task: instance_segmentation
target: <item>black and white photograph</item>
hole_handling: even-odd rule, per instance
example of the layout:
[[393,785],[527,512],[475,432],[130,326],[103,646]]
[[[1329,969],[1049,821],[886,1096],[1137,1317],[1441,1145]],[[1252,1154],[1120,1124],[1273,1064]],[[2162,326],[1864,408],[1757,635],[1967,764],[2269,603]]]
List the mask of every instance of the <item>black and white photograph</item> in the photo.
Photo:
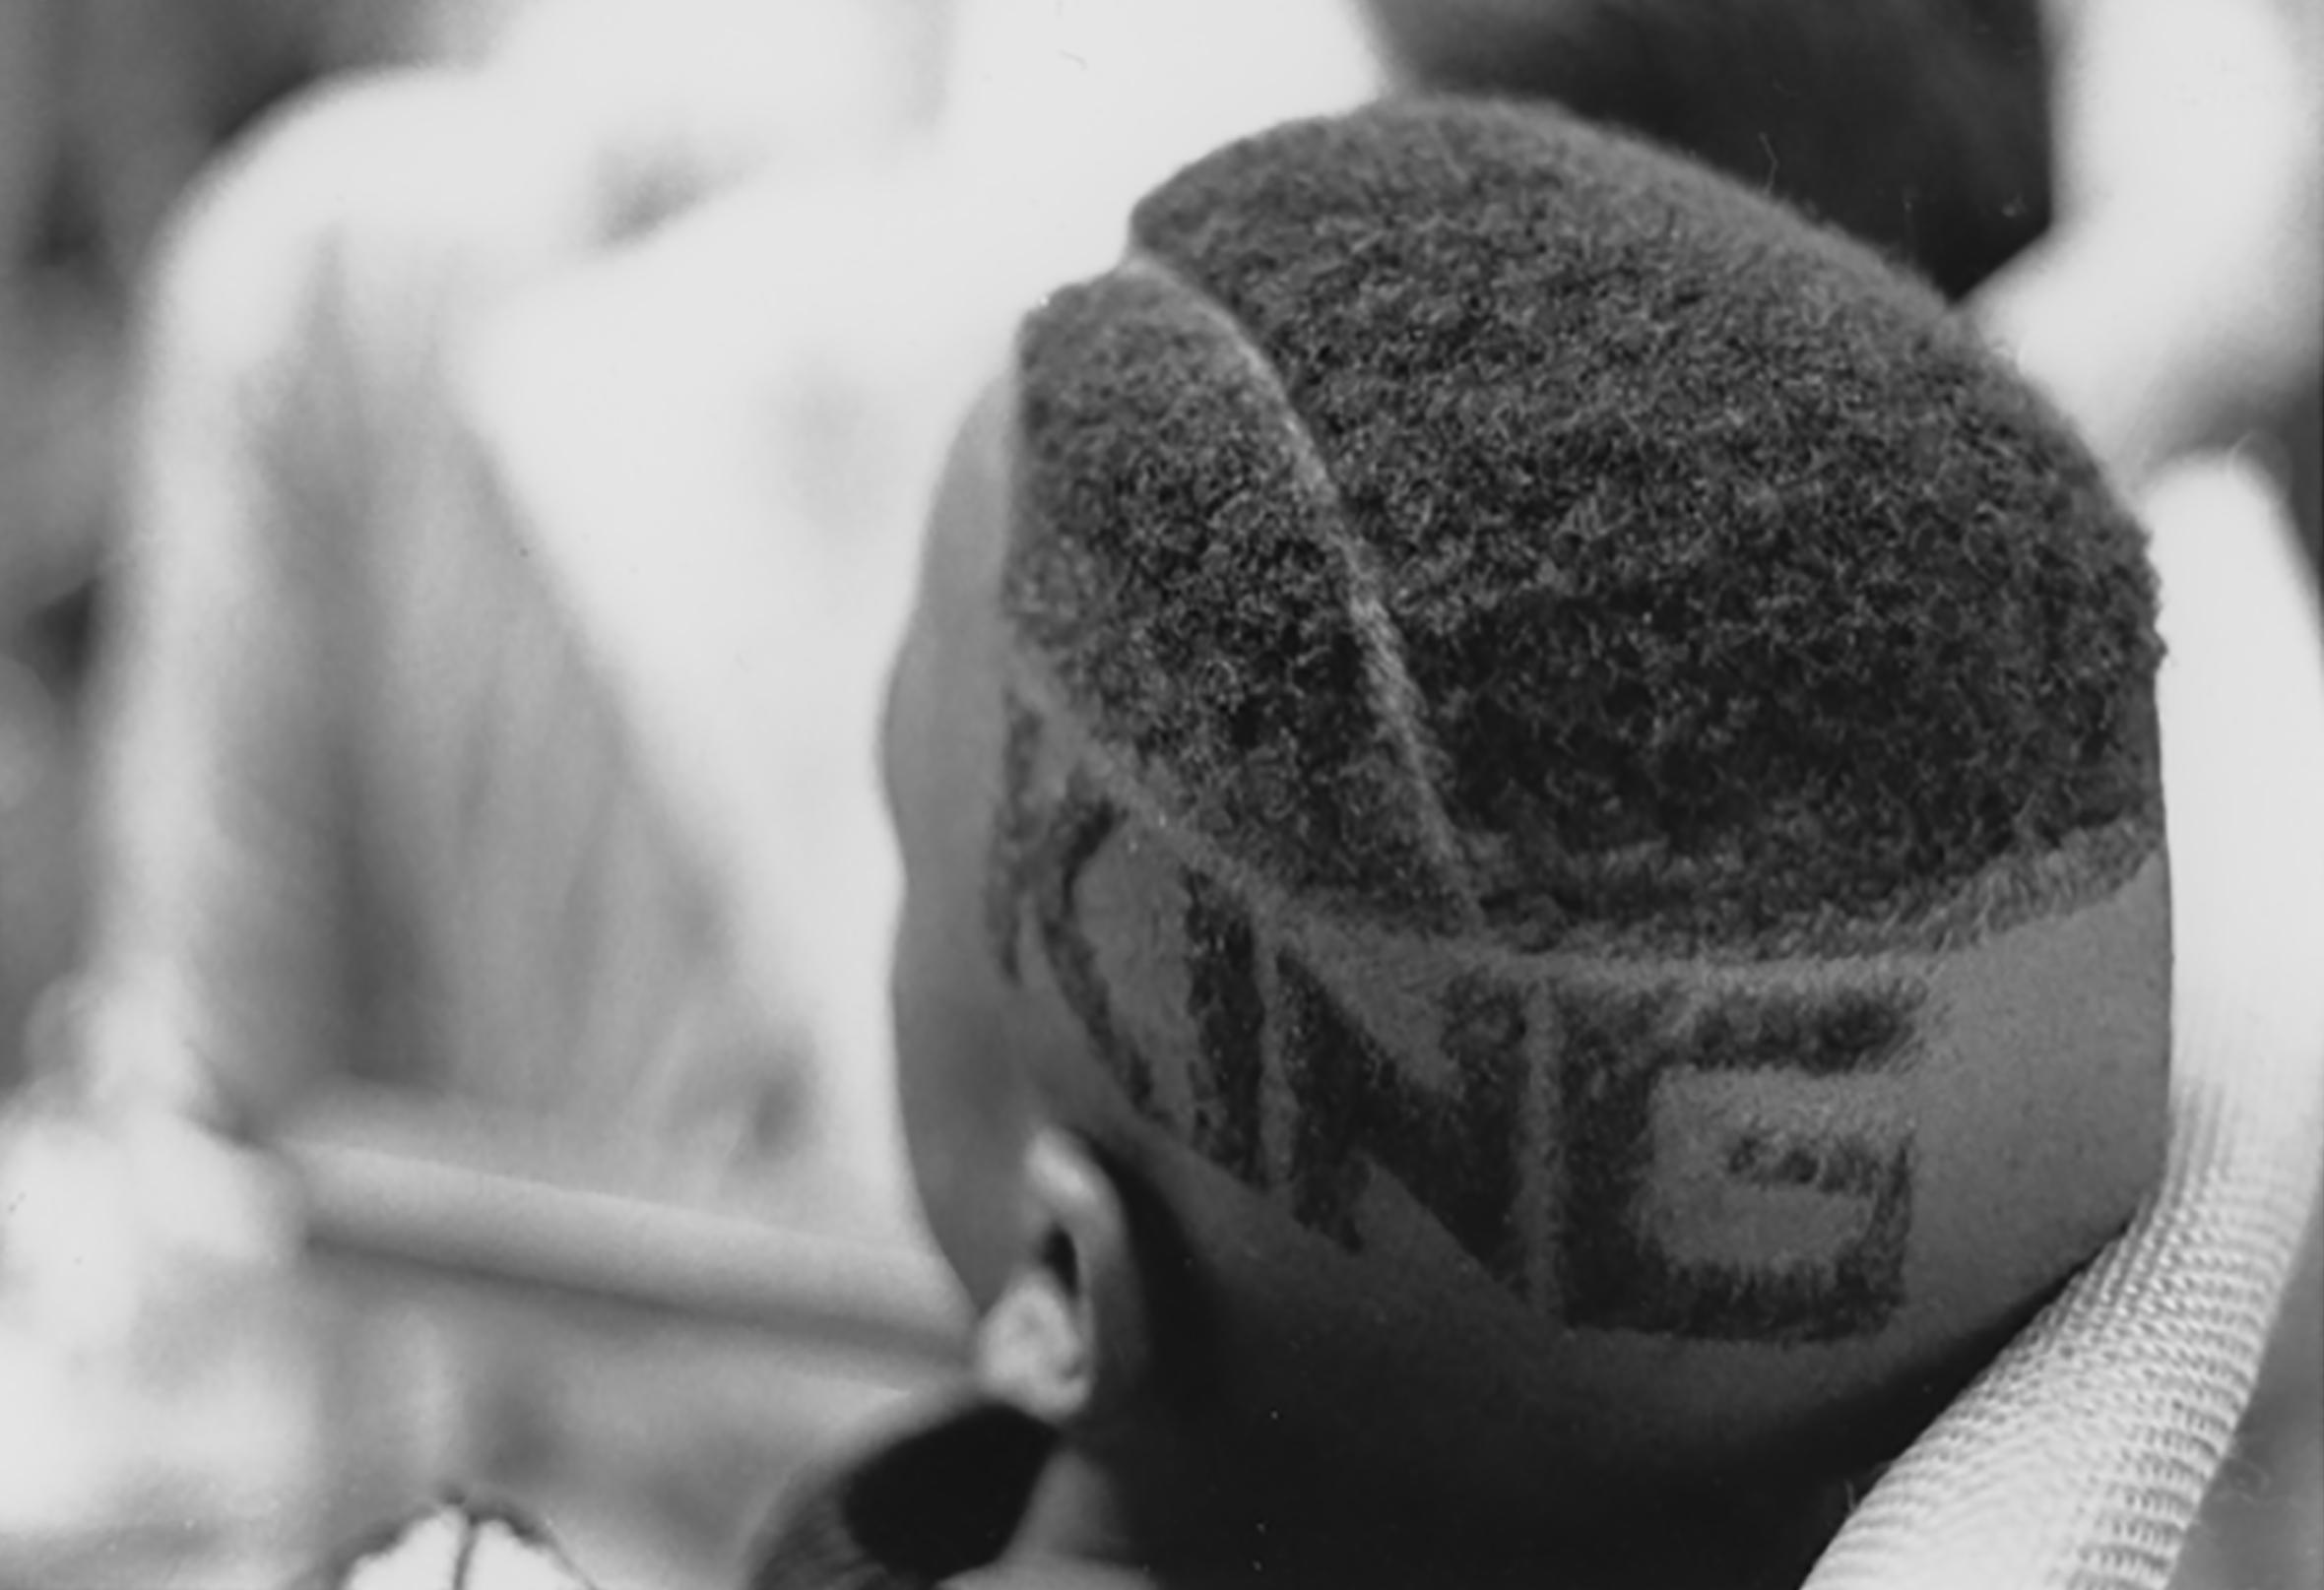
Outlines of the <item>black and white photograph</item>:
[[2324,1548],[2324,0],[0,0],[0,1590],[2320,1590]]

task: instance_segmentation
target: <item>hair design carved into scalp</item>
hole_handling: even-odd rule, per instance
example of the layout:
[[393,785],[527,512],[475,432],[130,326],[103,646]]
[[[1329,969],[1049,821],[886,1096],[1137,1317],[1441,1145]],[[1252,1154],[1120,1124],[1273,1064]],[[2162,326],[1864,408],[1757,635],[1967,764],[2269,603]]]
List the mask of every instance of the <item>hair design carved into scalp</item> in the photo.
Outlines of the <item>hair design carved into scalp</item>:
[[1544,110],[1406,103],[1276,130],[1197,162],[1138,206],[1125,266],[1052,297],[1021,335],[1017,530],[1004,584],[1011,625],[1089,730],[1209,845],[1322,910],[1488,935],[1512,947],[1821,945],[1851,923],[1923,921],[1984,879],[1970,927],[2123,876],[2159,840],[2153,590],[2139,534],[2081,448],[1928,294],[1860,249],[1711,175]]
[[[1078,1027],[1089,1057],[1135,1113],[1345,1252],[1367,1250],[1366,1204],[1387,1179],[1494,1286],[1570,1326],[1771,1344],[1836,1341],[1883,1331],[1904,1304],[1915,1159],[1911,1123],[1894,1090],[1924,1043],[1926,986],[1908,965],[1881,963],[1832,984],[1794,966],[1770,980],[1637,976],[1635,964],[1465,954],[1439,936],[1362,941],[1316,931],[1297,909],[1254,901],[1158,837],[1153,815],[1028,682],[1008,690],[1002,799],[985,873],[987,944],[1003,979],[1019,988],[1045,984]],[[1686,1149],[1656,1126],[1669,1092],[1743,1076],[1815,1097],[1818,1106],[1787,1120],[1745,1115],[1698,1131]],[[1671,1187],[1710,1178],[1725,1189],[1711,1208],[1669,1219]]]

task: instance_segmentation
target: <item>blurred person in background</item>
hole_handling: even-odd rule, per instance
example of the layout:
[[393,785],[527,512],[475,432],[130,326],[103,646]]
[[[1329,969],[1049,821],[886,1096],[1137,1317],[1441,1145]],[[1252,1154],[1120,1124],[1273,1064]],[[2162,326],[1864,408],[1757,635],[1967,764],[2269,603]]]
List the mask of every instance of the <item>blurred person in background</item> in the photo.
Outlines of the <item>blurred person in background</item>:
[[[265,1155],[281,1123],[350,1077],[554,1115],[687,1117],[699,1133],[670,1154],[707,1181],[761,1137],[791,1131],[797,1065],[737,1010],[715,922],[667,829],[624,797],[624,754],[554,625],[517,590],[518,551],[480,533],[472,560],[447,567],[419,501],[446,488],[445,419],[465,335],[500,304],[757,169],[772,149],[803,159],[888,137],[915,113],[914,23],[902,7],[820,8],[702,5],[146,6],[108,3],[7,11],[42,48],[7,57],[33,87],[32,158],[9,165],[13,244],[68,259],[118,338],[136,320],[129,375],[125,437],[81,415],[59,438],[128,461],[121,500],[101,499],[115,628],[98,667],[97,852],[88,876],[44,834],[8,860],[0,906],[48,927],[95,896],[81,976],[53,989],[32,1032],[37,1085],[0,1104],[0,1576],[231,1570],[233,1533],[279,1552],[350,1501],[315,1491],[314,1354],[268,1313],[299,1239],[291,1187]],[[389,624],[437,577],[442,630],[403,647],[456,637],[444,666],[399,695],[375,694]],[[415,780],[463,832],[413,864]],[[259,112],[312,76],[387,60],[419,68],[335,82],[276,118]],[[577,793],[555,855],[538,840],[537,778]],[[416,750],[414,716],[455,696],[463,709]],[[10,359],[11,398],[56,400]],[[421,975],[467,959],[483,964],[453,986]],[[114,108],[74,100],[85,82]]]
[[[0,1579],[64,1571],[60,1563],[21,1556],[84,1517],[94,1455],[106,1437],[165,1447],[221,1406],[197,1397],[177,1410],[128,1412],[88,1369],[109,1360],[138,1281],[161,1246],[246,1260],[277,1221],[194,1135],[146,1136],[130,1159],[75,1126],[65,977],[87,950],[92,724],[88,690],[123,505],[115,489],[128,437],[132,301],[149,270],[165,215],[208,159],[279,100],[330,73],[418,49],[436,24],[422,0],[359,6],[282,4],[260,0],[9,0],[0,6],[0,1401],[11,1413],[0,1446]],[[152,1248],[121,1240],[138,1224],[170,1237]],[[156,1526],[151,1518],[121,1521],[128,1539]]]
[[20,1068],[32,1002],[78,951],[84,890],[79,808],[87,727],[80,714],[117,518],[130,305],[167,213],[205,162],[272,105],[322,76],[438,48],[454,34],[435,0],[361,5],[249,0],[9,0],[0,7],[0,1087]]

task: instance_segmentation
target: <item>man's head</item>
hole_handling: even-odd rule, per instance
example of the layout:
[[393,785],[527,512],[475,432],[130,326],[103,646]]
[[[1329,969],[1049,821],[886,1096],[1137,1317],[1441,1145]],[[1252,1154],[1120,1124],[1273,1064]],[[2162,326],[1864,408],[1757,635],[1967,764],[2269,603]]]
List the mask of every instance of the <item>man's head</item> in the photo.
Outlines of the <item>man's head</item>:
[[1552,115],[1412,104],[1276,130],[1194,164],[1140,205],[1123,265],[1043,304],[951,461],[893,689],[884,751],[908,879],[894,984],[905,1119],[931,1224],[985,1316],[992,1378],[1073,1433],[1141,1529],[1297,1527],[1311,1509],[1356,1540],[1421,1515],[1475,1534],[1570,1531],[1668,1488],[1833,1473],[1890,1446],[2128,1216],[2160,1169],[2169,949],[2153,706],[2153,592],[2138,535],[2064,432],[1917,289],[1847,244],[1693,168]]

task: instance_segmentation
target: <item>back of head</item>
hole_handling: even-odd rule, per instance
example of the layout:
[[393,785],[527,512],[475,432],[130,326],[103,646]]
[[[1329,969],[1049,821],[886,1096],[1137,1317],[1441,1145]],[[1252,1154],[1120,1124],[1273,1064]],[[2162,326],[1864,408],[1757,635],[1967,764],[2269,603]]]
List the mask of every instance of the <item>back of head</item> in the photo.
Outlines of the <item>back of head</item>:
[[964,439],[939,503],[886,739],[909,889],[895,979],[906,1117],[934,1227],[981,1301],[1001,1293],[1022,1144],[1045,1125],[1082,1140],[1130,1202],[1156,1314],[1153,1421],[1255,1510],[1320,1491],[1553,1532],[1659,1487],[1838,1471],[1891,1446],[2132,1211],[2161,1165],[2169,925],[2155,744],[2153,596],[2139,536],[2066,433],[1917,288],[1857,248],[1698,169],[1546,112],[1414,102],[1275,130],[1201,160],[1143,201],[1120,268],[1055,295],[1026,321],[1015,368]]

